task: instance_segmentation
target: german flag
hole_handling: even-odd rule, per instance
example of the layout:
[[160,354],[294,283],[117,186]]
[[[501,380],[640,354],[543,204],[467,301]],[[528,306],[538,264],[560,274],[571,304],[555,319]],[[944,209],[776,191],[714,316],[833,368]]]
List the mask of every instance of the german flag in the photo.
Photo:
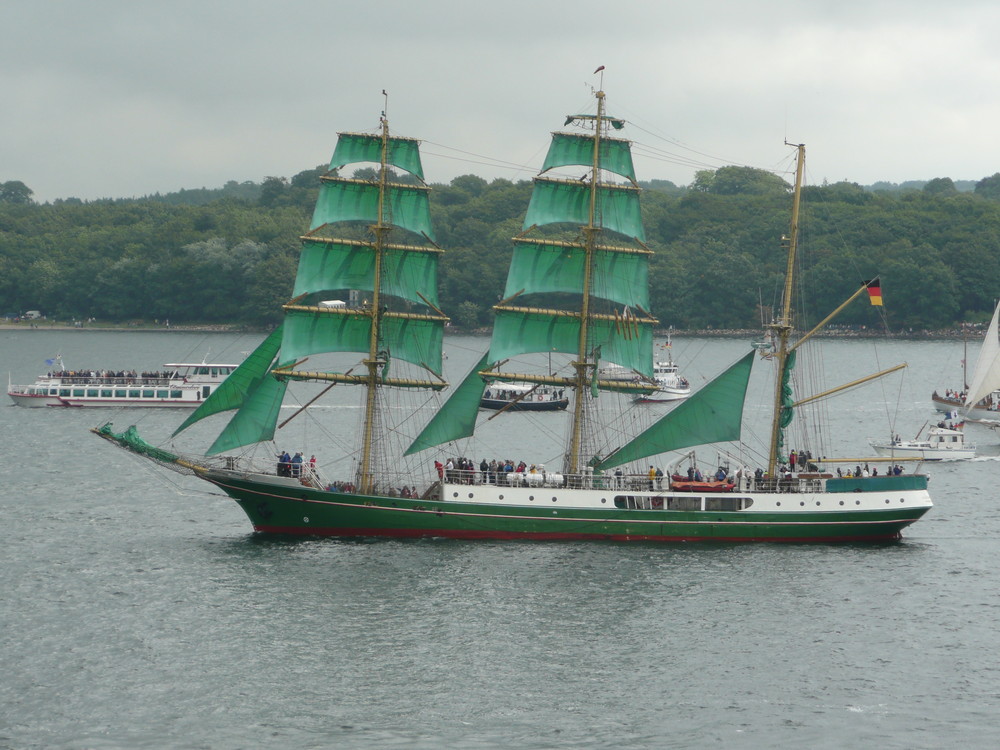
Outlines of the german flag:
[[880,281],[878,278],[865,282],[870,300],[872,306],[883,306],[880,284]]

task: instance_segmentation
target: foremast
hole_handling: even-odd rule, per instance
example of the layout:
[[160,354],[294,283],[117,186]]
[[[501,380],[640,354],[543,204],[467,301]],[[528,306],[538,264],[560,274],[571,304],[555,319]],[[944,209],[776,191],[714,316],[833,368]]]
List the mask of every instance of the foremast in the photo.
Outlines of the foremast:
[[[363,385],[365,396],[355,483],[359,492],[378,492],[378,476],[385,476],[390,466],[379,445],[381,391],[387,386],[441,390],[448,384],[442,379],[441,345],[445,316],[437,306],[437,268],[439,247],[390,241],[393,231],[403,229],[432,242],[428,202],[416,140],[390,135],[388,120],[383,113],[378,134],[341,133],[328,173],[321,177],[321,188],[310,232],[301,238],[304,246],[292,301],[283,306],[286,317],[282,349],[288,364],[274,370],[276,378]],[[346,351],[361,352],[363,372],[328,372],[299,369],[309,354]],[[378,173],[373,180],[339,177],[339,168],[358,161],[378,163]],[[436,380],[389,376],[391,359],[406,361],[435,375]],[[336,290],[357,290],[371,294],[360,306],[323,302],[324,296]],[[353,238],[345,224],[365,221],[367,238]],[[421,182],[397,182],[392,168],[404,169]],[[427,313],[410,312],[415,304],[429,309]],[[399,310],[390,309],[394,302],[402,302]]]

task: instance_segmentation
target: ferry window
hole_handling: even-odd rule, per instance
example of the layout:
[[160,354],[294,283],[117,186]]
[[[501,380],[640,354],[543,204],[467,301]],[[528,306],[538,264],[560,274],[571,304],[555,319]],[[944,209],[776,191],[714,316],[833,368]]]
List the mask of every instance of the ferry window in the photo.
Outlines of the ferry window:
[[740,498],[728,496],[722,497],[716,497],[706,497],[706,511],[733,511],[740,510]]
[[73,396],[84,396],[85,394],[85,389],[81,388],[74,388],[73,391]]
[[208,368],[206,367],[199,367],[201,368],[197,368],[196,373],[199,375],[207,375],[208,373]]
[[121,390],[115,390],[114,393],[116,398],[122,398],[126,397],[127,393],[127,391],[123,389],[119,389]]
[[101,392],[101,397],[106,398],[111,398],[113,393],[114,392],[110,389],[102,389]]
[[154,396],[154,391],[152,390],[143,390],[142,393],[142,398],[153,398]]
[[637,504],[635,496],[615,496],[614,501],[616,507],[624,509],[626,508],[631,509],[637,509]]
[[218,376],[218,372],[217,368],[211,368],[211,375],[212,377],[216,377]]
[[182,392],[179,390],[171,390],[170,393],[170,398],[178,399],[182,398]]
[[71,396],[70,389],[66,388],[61,388],[59,392],[60,397],[61,396]]
[[53,395],[53,396],[58,394],[58,390],[54,388],[52,388],[49,393],[49,395]]
[[156,393],[156,397],[159,398],[167,398],[168,396],[168,391],[166,390],[157,390]]
[[701,510],[701,497],[667,497],[667,510],[673,510],[696,511]]
[[133,390],[129,390],[128,394],[129,398],[140,398],[140,391],[137,389],[131,389]]
[[97,389],[88,389],[87,392],[87,396],[90,397],[97,397],[99,393]]

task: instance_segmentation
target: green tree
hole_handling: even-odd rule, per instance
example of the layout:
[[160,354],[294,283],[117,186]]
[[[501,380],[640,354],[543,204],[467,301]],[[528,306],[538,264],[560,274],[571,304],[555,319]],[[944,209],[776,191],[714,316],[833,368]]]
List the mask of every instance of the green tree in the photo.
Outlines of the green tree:
[[790,186],[783,179],[768,171],[750,167],[726,166],[712,172],[706,171],[697,171],[692,190],[720,195],[750,195],[783,194],[788,192]]
[[991,199],[1000,199],[1000,171],[977,182],[974,189],[974,193],[981,197]]
[[8,181],[0,184],[0,202],[21,205],[28,205],[33,203],[33,191],[20,181]]
[[931,180],[924,186],[923,191],[929,195],[940,196],[942,197],[947,196],[957,195],[958,191],[952,178],[944,178],[936,178]]
[[461,328],[467,330],[475,329],[479,327],[480,306],[470,300],[465,300],[459,304],[457,309],[453,317],[456,324]]

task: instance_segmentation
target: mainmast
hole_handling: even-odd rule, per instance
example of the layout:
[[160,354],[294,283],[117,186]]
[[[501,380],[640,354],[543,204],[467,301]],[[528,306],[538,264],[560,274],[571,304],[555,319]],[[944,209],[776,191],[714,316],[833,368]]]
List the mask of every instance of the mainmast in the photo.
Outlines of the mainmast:
[[374,237],[374,272],[372,298],[369,313],[371,317],[368,357],[363,363],[367,369],[365,410],[358,481],[359,492],[372,492],[374,481],[372,466],[372,442],[379,385],[378,380],[379,368],[386,364],[379,351],[379,329],[381,310],[381,271],[386,238],[393,226],[385,221],[385,203],[388,181],[388,161],[389,131],[388,120],[384,113],[380,119],[381,129],[381,145],[378,193],[377,221],[370,228]]
[[568,458],[565,469],[570,474],[578,474],[579,468],[581,439],[584,416],[584,402],[587,388],[599,363],[591,360],[588,344],[588,326],[590,311],[590,292],[593,269],[593,257],[597,237],[601,229],[596,220],[598,188],[600,183],[600,149],[604,115],[604,92],[599,90],[595,94],[597,101],[597,110],[595,121],[588,216],[588,223],[584,229],[585,250],[583,283],[577,359],[573,364],[576,371],[574,409]]
[[797,247],[798,225],[802,180],[804,168],[805,150],[804,144],[797,144],[797,162],[790,230],[788,240],[788,253],[783,303],[780,317],[769,326],[773,334],[776,348],[774,357],[776,361],[777,373],[774,396],[774,409],[768,459],[768,476],[775,477],[779,462],[778,453],[780,449],[782,424],[785,410],[783,405],[785,392],[786,381],[789,376],[789,359],[792,354],[789,344],[790,335],[793,328],[791,309],[794,267]]

